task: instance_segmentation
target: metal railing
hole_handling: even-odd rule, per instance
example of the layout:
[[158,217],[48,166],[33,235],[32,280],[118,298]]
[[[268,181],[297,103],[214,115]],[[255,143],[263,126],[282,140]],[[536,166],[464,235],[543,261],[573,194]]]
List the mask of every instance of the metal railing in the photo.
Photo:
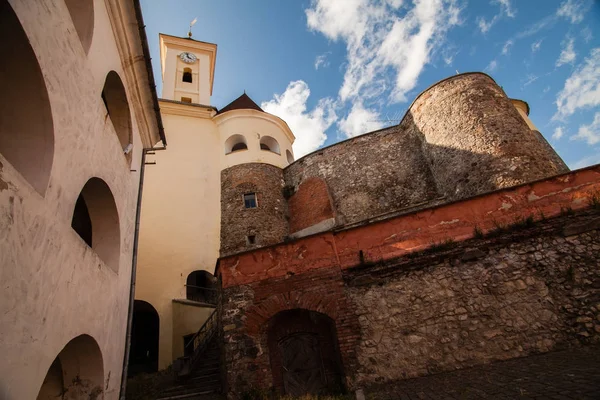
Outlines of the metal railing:
[[189,300],[215,305],[217,304],[218,290],[214,288],[203,287],[192,285],[186,285],[186,298]]
[[191,373],[196,363],[202,354],[207,348],[210,342],[217,333],[217,310],[214,310],[198,331],[190,340],[186,345],[184,349],[184,354],[187,353],[192,354],[189,356],[185,356],[178,359],[176,363],[173,365],[176,376],[181,377],[185,376]]

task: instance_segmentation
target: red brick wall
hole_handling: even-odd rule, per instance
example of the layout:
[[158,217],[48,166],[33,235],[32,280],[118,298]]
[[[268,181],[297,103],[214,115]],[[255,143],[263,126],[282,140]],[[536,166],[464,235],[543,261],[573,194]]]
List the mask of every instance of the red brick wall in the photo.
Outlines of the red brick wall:
[[326,182],[322,179],[313,177],[305,180],[301,183],[296,192],[288,201],[290,218],[289,222],[290,226],[290,233],[293,233],[316,224],[327,219],[333,218],[334,214],[331,201]]
[[[227,372],[228,378],[229,392],[242,393],[252,387],[271,387],[274,383],[271,369],[267,333],[270,319],[282,311],[296,309],[305,309],[323,314],[334,320],[343,368],[347,371],[354,371],[356,367],[356,355],[355,351],[360,335],[358,321],[344,291],[344,286],[340,268],[330,267],[313,270],[303,274],[292,274],[265,280],[248,285],[223,290],[223,321],[226,358],[236,362],[229,364]],[[353,376],[346,376],[347,385],[353,386]]]
[[448,240],[461,241],[473,237],[476,227],[483,232],[495,229],[498,224],[509,225],[520,219],[531,217],[537,219],[559,215],[565,208],[575,210],[589,207],[591,196],[600,194],[600,166],[595,166],[541,181],[501,190],[454,203],[410,213],[379,222],[365,225],[339,232],[329,232],[221,259],[219,269],[224,287],[245,284],[275,277],[279,277],[331,266],[346,269],[357,265],[361,262],[360,251],[365,262],[378,262],[395,258],[430,247],[433,243],[440,243]]

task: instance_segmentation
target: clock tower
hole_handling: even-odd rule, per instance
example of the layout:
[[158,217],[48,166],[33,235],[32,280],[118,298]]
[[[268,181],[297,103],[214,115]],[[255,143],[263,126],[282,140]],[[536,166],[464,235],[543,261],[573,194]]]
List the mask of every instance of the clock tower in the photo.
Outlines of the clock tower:
[[162,94],[163,99],[206,105],[210,105],[210,97],[212,93],[217,45],[192,39],[160,34],[160,53],[163,85]]

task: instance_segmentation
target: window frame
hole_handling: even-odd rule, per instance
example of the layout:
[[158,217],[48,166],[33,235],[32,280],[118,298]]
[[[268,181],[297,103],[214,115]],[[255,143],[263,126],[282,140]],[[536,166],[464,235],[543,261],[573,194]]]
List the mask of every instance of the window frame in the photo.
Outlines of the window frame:
[[[257,192],[246,192],[248,193],[243,193],[242,196],[243,204],[245,209],[253,209],[258,208],[258,197],[256,193]],[[246,196],[251,196],[249,195],[253,195],[253,198],[254,206],[248,207],[246,199]]]

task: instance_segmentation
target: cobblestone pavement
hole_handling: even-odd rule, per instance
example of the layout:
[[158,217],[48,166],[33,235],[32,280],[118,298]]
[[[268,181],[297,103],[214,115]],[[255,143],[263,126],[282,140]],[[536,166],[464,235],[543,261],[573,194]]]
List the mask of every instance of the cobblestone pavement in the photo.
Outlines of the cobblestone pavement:
[[371,388],[365,391],[367,400],[404,399],[408,400],[437,399],[552,399],[561,400],[600,399],[600,346],[589,346],[581,348],[531,356],[477,367],[420,378],[406,380]]

